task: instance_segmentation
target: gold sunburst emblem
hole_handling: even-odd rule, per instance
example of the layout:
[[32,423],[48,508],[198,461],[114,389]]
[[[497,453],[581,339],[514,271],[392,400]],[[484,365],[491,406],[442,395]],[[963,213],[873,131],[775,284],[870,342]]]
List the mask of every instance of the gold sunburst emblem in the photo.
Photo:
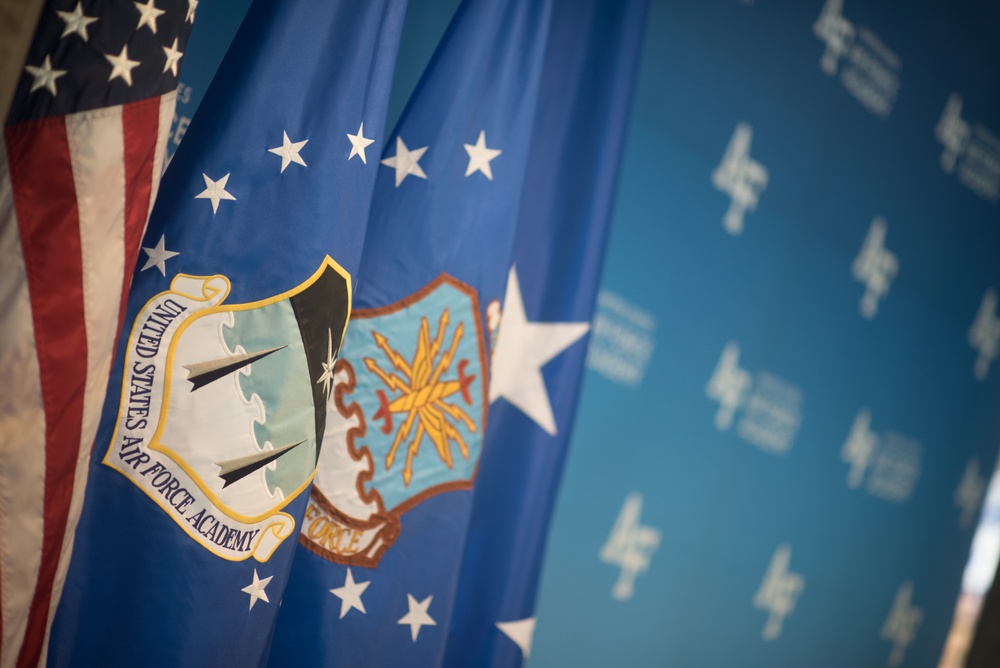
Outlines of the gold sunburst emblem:
[[464,457],[469,458],[468,446],[455,425],[460,421],[472,432],[478,431],[475,423],[460,407],[446,400],[459,393],[468,406],[473,402],[468,388],[476,376],[464,373],[469,360],[461,359],[457,365],[457,378],[443,379],[450,369],[464,332],[463,322],[459,322],[452,334],[450,348],[442,350],[449,322],[449,313],[445,308],[439,320],[436,334],[432,341],[428,319],[422,316],[414,357],[410,363],[390,345],[386,337],[376,331],[372,332],[376,344],[391,364],[403,377],[383,370],[373,358],[363,358],[366,367],[384,383],[390,392],[402,392],[390,402],[384,390],[377,390],[380,407],[374,415],[374,420],[384,420],[381,431],[386,434],[391,433],[394,427],[393,414],[405,414],[405,418],[399,426],[385,461],[387,471],[394,463],[399,446],[408,439],[415,423],[416,431],[407,448],[406,462],[402,474],[405,486],[409,486],[413,474],[412,465],[424,435],[431,439],[440,458],[449,468],[453,467],[451,444],[455,443]]

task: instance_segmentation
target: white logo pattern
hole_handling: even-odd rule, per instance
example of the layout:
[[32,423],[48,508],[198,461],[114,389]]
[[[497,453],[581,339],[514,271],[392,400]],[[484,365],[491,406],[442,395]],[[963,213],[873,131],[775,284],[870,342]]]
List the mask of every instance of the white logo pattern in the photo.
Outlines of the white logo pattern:
[[838,65],[841,58],[847,51],[854,40],[855,32],[854,25],[843,16],[843,0],[827,0],[819,16],[813,26],[813,33],[826,44],[826,49],[820,60],[821,69],[830,76],[836,75]]
[[974,364],[974,375],[976,379],[982,381],[988,376],[990,366],[1000,351],[1000,319],[996,315],[998,296],[996,290],[991,287],[986,290],[975,319],[969,331],[968,338],[969,344],[980,353]]
[[963,99],[959,94],[953,92],[949,96],[935,129],[935,137],[943,146],[940,162],[943,171],[948,174],[955,173],[961,183],[984,199],[996,202],[1000,197],[1000,137],[980,123],[971,123],[962,117]]
[[752,127],[748,124],[742,121],[736,127],[721,162],[712,174],[712,182],[715,188],[731,197],[730,206],[723,220],[724,227],[729,234],[738,235],[743,232],[745,212],[755,210],[761,193],[767,188],[769,177],[768,170],[759,162],[750,157],[750,149],[752,138]]
[[635,580],[638,575],[647,571],[653,554],[658,549],[661,537],[657,529],[647,526],[641,525],[640,520],[643,498],[639,492],[632,492],[625,500],[610,534],[599,555],[602,562],[619,566],[621,570],[619,577],[612,590],[612,597],[623,602],[633,596]]
[[987,484],[985,478],[979,474],[980,467],[978,459],[974,458],[968,462],[954,497],[954,503],[961,511],[959,522],[960,528],[967,528],[973,521],[982,504]]
[[870,429],[871,419],[870,412],[866,407],[858,412],[851,429],[850,433],[841,450],[841,460],[851,465],[847,480],[848,487],[852,489],[859,487],[879,445],[879,437]]
[[780,637],[785,617],[793,612],[799,596],[804,588],[805,579],[801,574],[792,572],[789,568],[791,549],[790,544],[781,544],[775,551],[763,581],[754,598],[753,604],[755,608],[769,612],[769,616],[761,634],[765,640],[772,641]]
[[970,126],[961,116],[963,102],[960,95],[952,93],[949,97],[941,117],[935,128],[935,136],[944,148],[940,159],[942,168],[947,173],[953,173],[957,160],[965,151],[969,143],[971,134]]
[[900,665],[905,657],[906,649],[916,637],[917,631],[923,620],[924,615],[923,610],[912,605],[913,582],[907,581],[900,586],[889,614],[881,630],[881,637],[893,643],[893,647],[887,662],[887,666],[894,667]]
[[706,388],[707,397],[720,403],[714,419],[716,428],[722,431],[729,429],[732,424],[735,412],[745,404],[752,382],[749,372],[739,366],[740,348],[738,342],[730,341],[725,346],[717,364],[714,372]]
[[883,218],[876,216],[870,226],[858,255],[852,265],[852,273],[854,278],[865,285],[865,292],[860,303],[860,311],[865,318],[872,319],[877,315],[879,301],[888,294],[891,284],[899,270],[899,261],[895,254],[885,248],[885,240],[888,226]]

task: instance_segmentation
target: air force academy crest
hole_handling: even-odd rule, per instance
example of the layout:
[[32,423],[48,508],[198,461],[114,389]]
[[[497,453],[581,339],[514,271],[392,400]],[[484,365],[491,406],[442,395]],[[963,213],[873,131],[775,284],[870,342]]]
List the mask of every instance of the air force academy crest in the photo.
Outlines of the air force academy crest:
[[132,327],[125,358],[121,401],[114,436],[103,462],[123,474],[150,496],[185,532],[208,550],[228,560],[266,559],[295,530],[295,519],[280,510],[306,489],[312,479],[326,429],[326,407],[333,387],[334,365],[350,314],[351,286],[349,275],[328,256],[311,279],[287,292],[255,303],[224,304],[232,284],[224,275],[201,277],[180,274],[173,279],[169,290],[153,297],[140,311]]
[[323,449],[299,541],[317,555],[338,563],[374,567],[400,533],[400,516],[427,498],[446,491],[471,488],[478,464],[488,404],[483,376],[486,365],[486,348],[476,291],[444,273],[420,291],[388,307],[355,310],[334,375],[335,391],[327,413]]

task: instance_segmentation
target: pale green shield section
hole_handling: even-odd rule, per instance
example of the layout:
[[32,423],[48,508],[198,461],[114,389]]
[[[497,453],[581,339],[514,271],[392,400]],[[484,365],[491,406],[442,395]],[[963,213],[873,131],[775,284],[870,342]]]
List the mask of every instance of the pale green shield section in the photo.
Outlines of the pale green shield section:
[[269,443],[275,448],[305,441],[264,467],[264,480],[269,494],[289,494],[304,484],[314,469],[317,452],[313,394],[305,351],[293,309],[287,300],[259,308],[233,312],[233,327],[223,328],[224,341],[234,353],[265,350],[281,346],[287,347],[252,364],[248,375],[240,375],[238,382],[246,400],[251,402],[256,394],[263,409],[264,418],[262,422],[255,421],[252,427],[257,443],[262,447]]

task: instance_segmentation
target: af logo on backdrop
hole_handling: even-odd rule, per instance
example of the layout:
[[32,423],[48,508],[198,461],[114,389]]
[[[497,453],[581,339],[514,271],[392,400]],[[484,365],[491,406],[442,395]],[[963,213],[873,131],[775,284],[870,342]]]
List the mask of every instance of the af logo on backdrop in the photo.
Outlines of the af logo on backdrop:
[[740,347],[737,341],[729,341],[724,347],[712,376],[706,388],[706,395],[719,403],[714,420],[715,427],[721,431],[728,430],[732,425],[735,413],[745,405],[752,383],[750,373],[739,365]]
[[293,517],[280,511],[310,485],[323,441],[330,385],[326,381],[344,335],[351,304],[350,276],[328,256],[312,278],[287,292],[249,304],[224,304],[232,285],[225,276],[176,275],[168,290],[151,298],[136,316],[128,341],[120,406],[114,434],[103,462],[126,476],[153,500],[195,541],[224,559],[266,561],[296,526]]
[[313,552],[335,563],[374,567],[399,535],[401,515],[425,499],[445,491],[470,488],[479,460],[488,404],[482,375],[486,367],[486,346],[476,291],[445,274],[411,296],[387,307],[357,310],[331,381],[334,389],[326,420],[325,443],[299,541]]
[[648,570],[653,555],[658,548],[661,540],[661,533],[657,528],[641,524],[640,518],[643,502],[642,493],[632,492],[626,498],[618,515],[607,540],[600,550],[599,556],[602,562],[620,567],[619,577],[612,589],[612,596],[619,601],[629,600],[634,594],[636,577]]
[[872,416],[868,408],[862,408],[857,413],[848,436],[841,449],[841,460],[850,465],[846,483],[850,489],[857,489],[865,482],[865,490],[873,496],[895,503],[904,503],[912,497],[922,470],[923,445],[913,438],[894,432],[879,434],[871,429]]
[[979,353],[973,368],[974,375],[977,380],[983,381],[988,376],[990,366],[1000,351],[1000,319],[997,315],[997,308],[998,298],[996,290],[990,286],[985,292],[973,323],[970,328],[968,335],[969,344]]
[[740,122],[736,127],[720,163],[712,174],[712,183],[716,189],[730,196],[731,202],[723,220],[725,230],[734,236],[743,233],[745,212],[755,210],[760,196],[768,185],[769,175],[767,168],[750,156],[752,137],[752,128],[748,123]]
[[804,394],[801,389],[767,371],[760,371],[754,376],[739,365],[740,347],[738,342],[730,341],[725,346],[706,387],[706,396],[719,404],[713,423],[719,431],[727,431],[732,425],[738,412],[742,414],[737,425],[737,432],[741,439],[770,454],[778,455],[788,452],[792,447],[802,421]]
[[912,581],[906,581],[899,587],[888,616],[881,630],[881,637],[892,643],[892,648],[886,665],[893,667],[902,665],[907,648],[915,639],[924,617],[923,610],[913,605],[912,600],[914,586]]
[[827,0],[812,28],[814,35],[825,43],[826,47],[820,59],[820,66],[823,72],[830,76],[838,75],[842,86],[863,106],[871,113],[880,118],[887,118],[893,109],[900,86],[901,59],[873,31],[864,26],[856,26],[843,15],[844,0]]
[[876,216],[872,221],[861,248],[852,265],[852,276],[866,287],[859,306],[860,311],[865,318],[872,319],[877,315],[879,302],[888,295],[891,285],[899,270],[899,261],[896,255],[885,247],[887,224],[882,217]]
[[969,142],[971,134],[969,123],[962,118],[961,113],[963,102],[960,95],[952,93],[947,101],[941,117],[935,128],[935,136],[944,148],[940,160],[942,169],[949,174],[953,172],[960,156],[964,154]]
[[987,481],[980,473],[980,464],[978,458],[971,458],[967,464],[954,495],[954,504],[961,512],[958,523],[960,528],[968,528],[980,512],[987,486]]
[[935,129],[935,137],[943,146],[940,162],[943,172],[950,174],[956,171],[960,182],[985,200],[994,202],[1000,199],[1000,137],[981,124],[971,124],[962,117],[963,99],[958,93],[951,93]]
[[781,635],[785,617],[793,612],[799,597],[805,587],[805,579],[802,574],[791,571],[790,567],[791,553],[791,545],[786,543],[776,547],[764,578],[754,597],[753,604],[755,608],[770,613],[762,632],[763,639],[769,641],[777,640]]

